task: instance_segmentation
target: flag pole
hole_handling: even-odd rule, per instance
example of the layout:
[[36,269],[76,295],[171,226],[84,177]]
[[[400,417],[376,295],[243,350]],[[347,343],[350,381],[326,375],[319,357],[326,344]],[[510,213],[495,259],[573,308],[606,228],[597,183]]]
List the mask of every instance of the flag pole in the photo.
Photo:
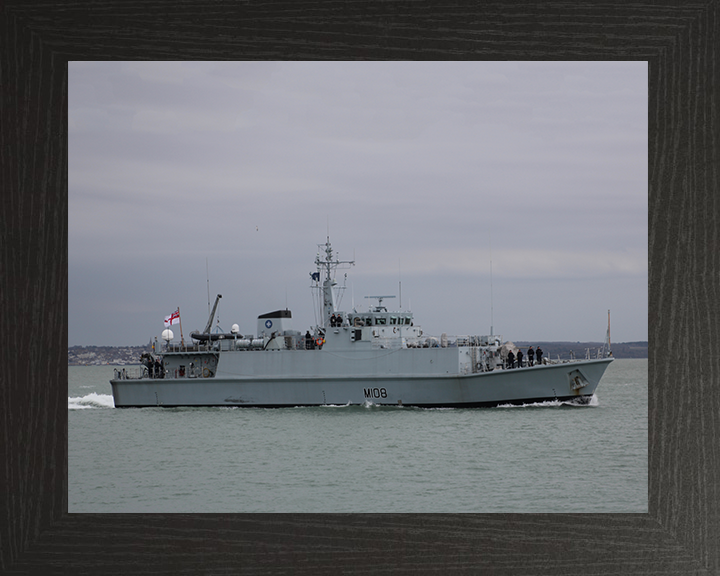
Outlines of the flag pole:
[[181,334],[181,347],[184,347],[184,340],[182,328],[181,318],[179,310],[179,305],[178,308],[178,318],[180,326]]

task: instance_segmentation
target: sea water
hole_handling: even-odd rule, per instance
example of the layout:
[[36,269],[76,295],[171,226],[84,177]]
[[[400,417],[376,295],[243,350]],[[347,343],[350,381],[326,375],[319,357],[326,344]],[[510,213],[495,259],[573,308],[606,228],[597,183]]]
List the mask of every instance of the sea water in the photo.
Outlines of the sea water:
[[648,511],[648,464],[647,359],[619,359],[610,364],[589,407],[550,402],[525,406],[470,409],[421,409],[408,407],[334,406],[270,409],[248,408],[164,408],[114,409],[110,384],[114,366],[70,366],[68,387],[69,511],[81,513],[139,512],[346,512],[359,513],[402,512],[489,513],[494,512],[571,513],[594,512],[644,513]]

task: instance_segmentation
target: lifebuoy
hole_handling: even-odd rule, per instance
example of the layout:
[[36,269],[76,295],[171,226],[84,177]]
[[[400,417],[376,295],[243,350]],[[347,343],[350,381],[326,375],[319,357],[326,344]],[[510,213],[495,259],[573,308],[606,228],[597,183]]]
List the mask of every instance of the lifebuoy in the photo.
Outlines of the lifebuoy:
[[203,371],[203,377],[208,378],[210,374],[210,372],[208,368],[204,368]]
[[322,346],[320,345],[324,344],[325,340],[321,338],[317,338],[316,341],[316,345],[318,346]]

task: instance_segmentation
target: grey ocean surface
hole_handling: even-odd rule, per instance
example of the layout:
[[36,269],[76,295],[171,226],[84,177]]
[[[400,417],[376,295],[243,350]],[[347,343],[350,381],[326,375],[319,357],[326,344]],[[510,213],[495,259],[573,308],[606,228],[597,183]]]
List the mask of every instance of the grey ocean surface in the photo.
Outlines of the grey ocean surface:
[[241,408],[172,408],[114,409],[109,381],[114,366],[69,366],[68,396],[69,468],[69,509],[70,513],[153,512],[241,512],[376,513],[462,512],[573,513],[589,512],[642,513],[648,512],[648,359],[617,359],[609,367],[590,406],[580,407],[551,402],[526,406],[473,409],[420,409],[405,407],[341,406],[271,409]]

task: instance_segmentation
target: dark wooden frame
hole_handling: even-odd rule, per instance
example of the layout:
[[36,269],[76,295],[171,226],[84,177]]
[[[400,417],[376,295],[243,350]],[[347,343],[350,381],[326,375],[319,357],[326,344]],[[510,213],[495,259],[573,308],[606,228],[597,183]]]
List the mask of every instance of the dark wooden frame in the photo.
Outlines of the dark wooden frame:
[[[3,201],[0,217],[0,335],[0,572],[12,574],[167,574],[338,573],[601,574],[720,574],[720,433],[719,340],[720,260],[718,187],[720,124],[720,19],[717,0],[682,2],[653,1],[456,3],[404,2],[295,2],[149,0],[145,2],[32,3],[10,0],[0,4],[0,182]],[[643,60],[649,62],[649,514],[341,515],[92,515],[67,513],[67,396],[65,351],[67,347],[67,61],[82,59],[494,59]]]

